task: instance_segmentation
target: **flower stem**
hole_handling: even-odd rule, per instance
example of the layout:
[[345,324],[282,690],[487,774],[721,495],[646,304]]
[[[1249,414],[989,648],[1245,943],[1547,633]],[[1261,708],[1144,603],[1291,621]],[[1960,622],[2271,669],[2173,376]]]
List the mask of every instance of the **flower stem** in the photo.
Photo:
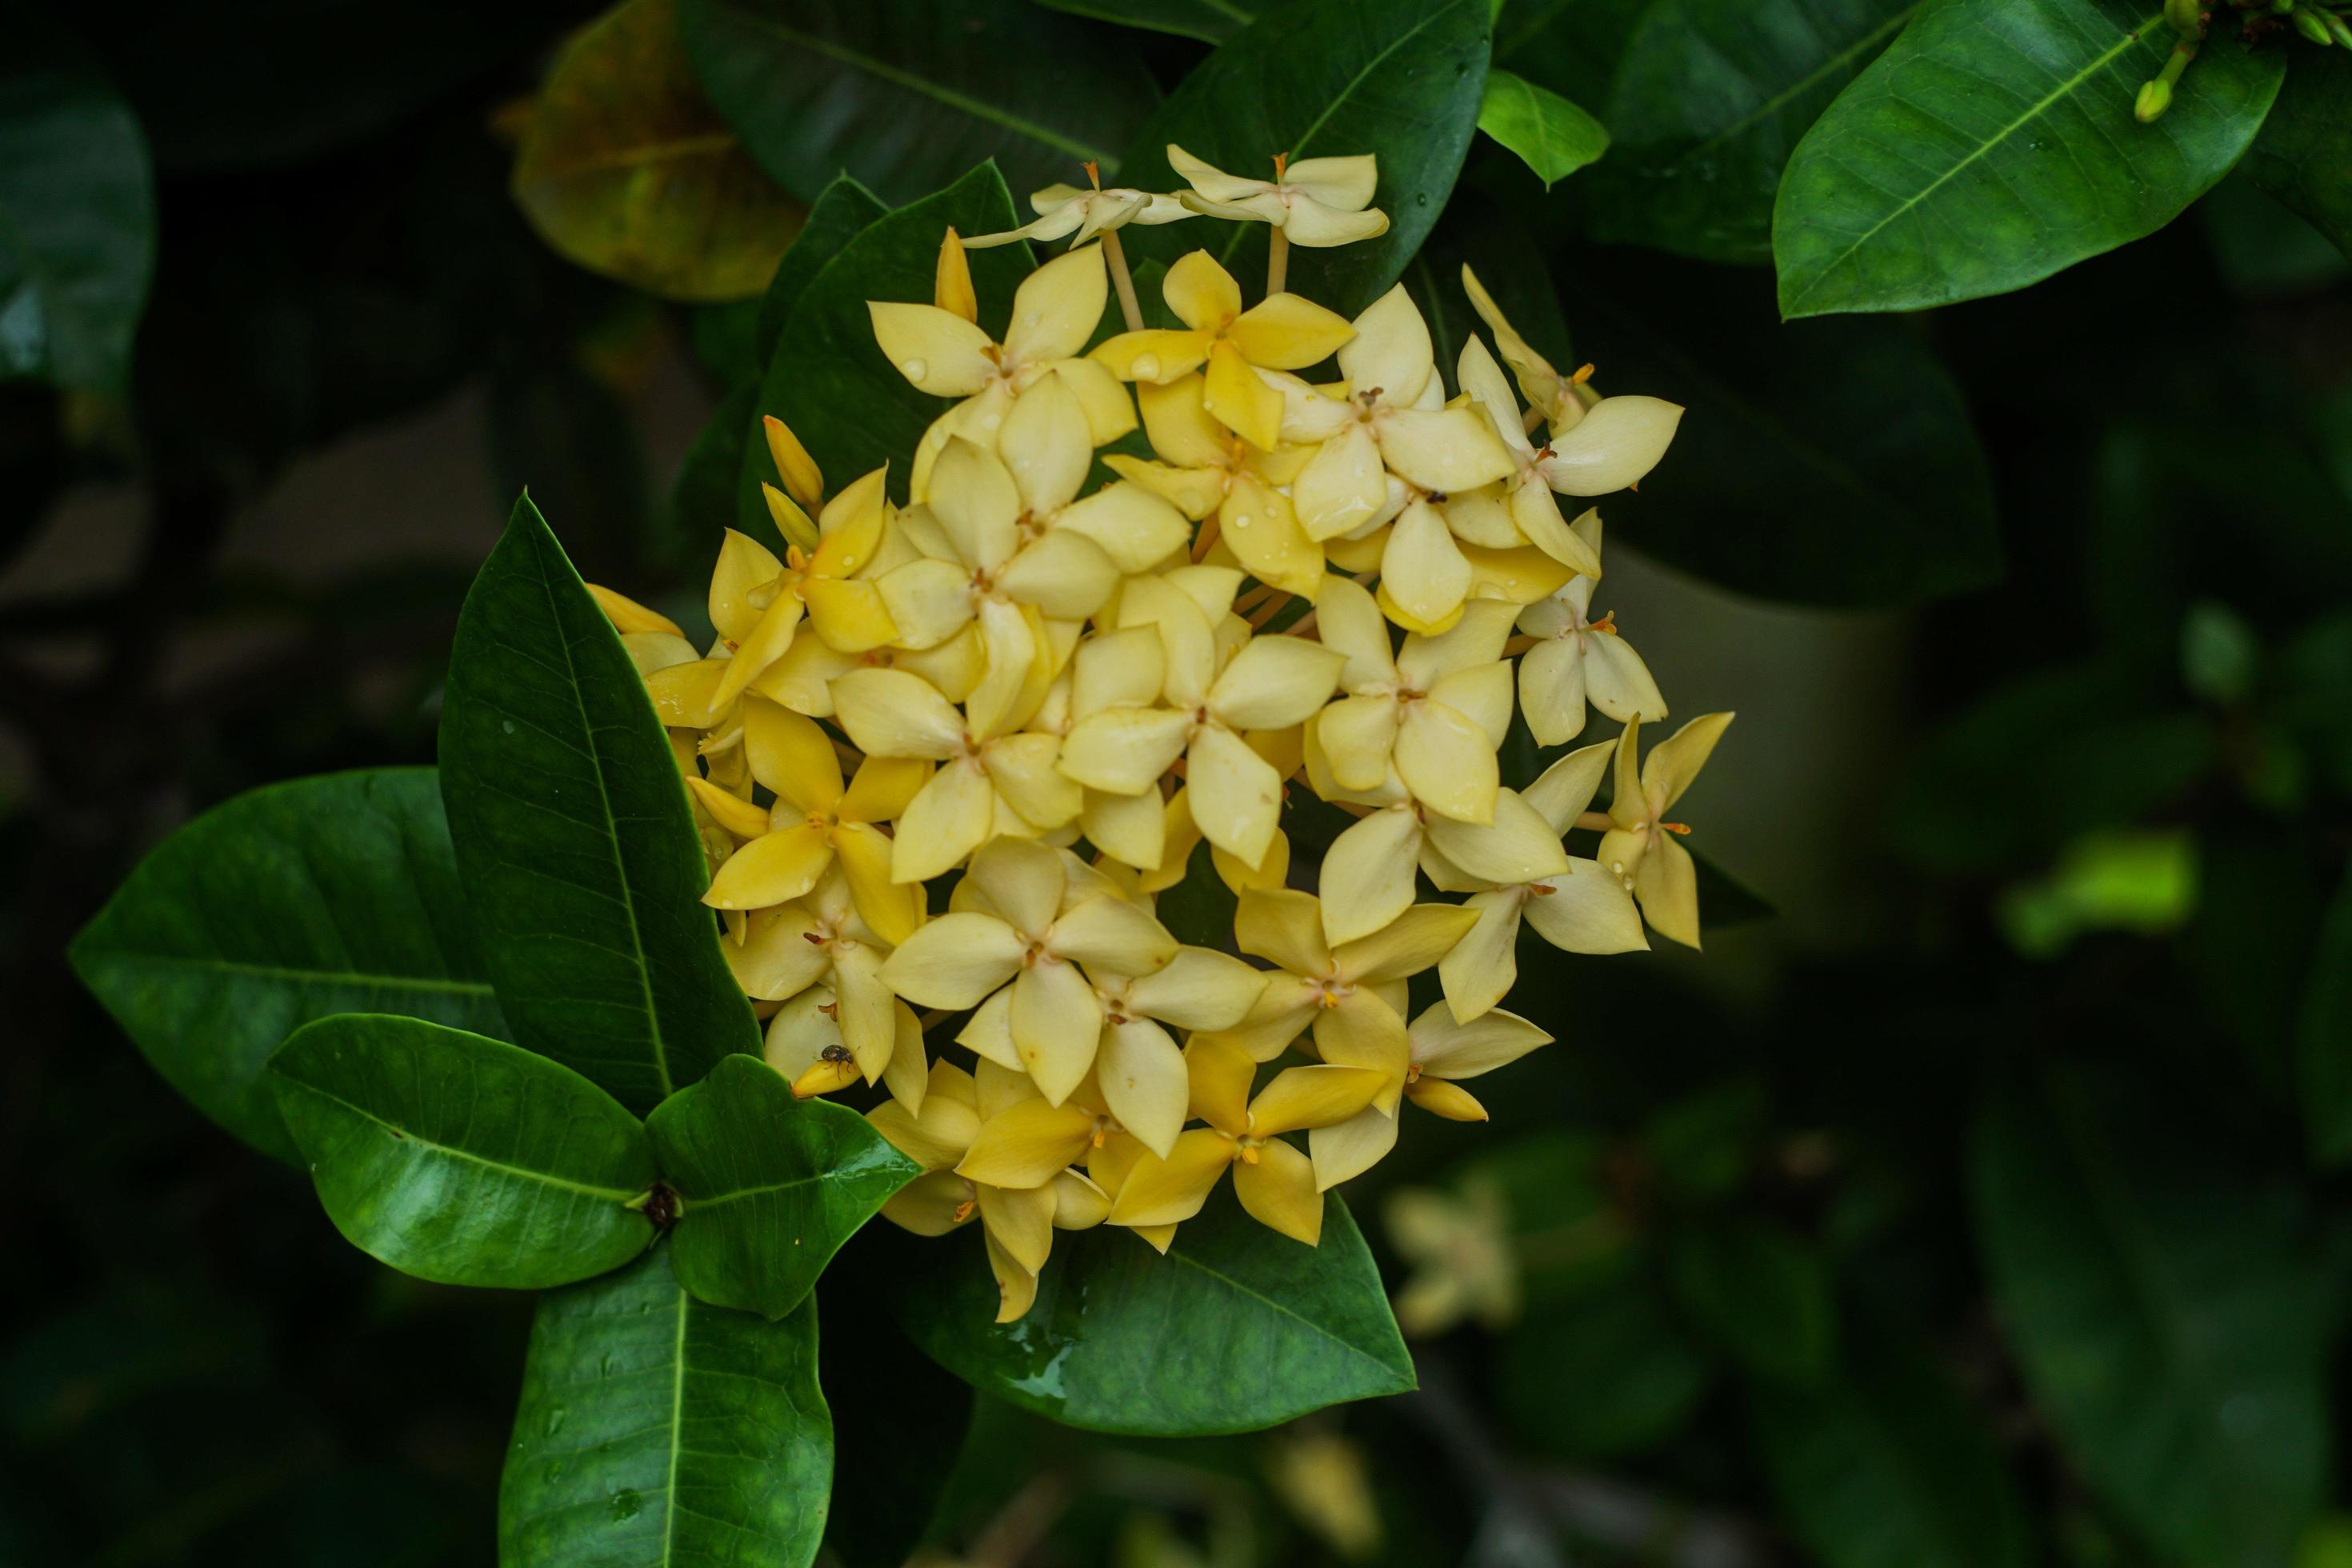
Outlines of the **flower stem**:
[[1104,256],[1108,264],[1127,326],[1129,331],[1142,331],[1144,324],[1132,279],[1118,235],[1116,231],[1106,229],[1102,235]]
[[1280,225],[1270,227],[1270,241],[1266,292],[1269,297],[1285,291],[1286,284],[1286,271],[1289,245],[1285,229]]

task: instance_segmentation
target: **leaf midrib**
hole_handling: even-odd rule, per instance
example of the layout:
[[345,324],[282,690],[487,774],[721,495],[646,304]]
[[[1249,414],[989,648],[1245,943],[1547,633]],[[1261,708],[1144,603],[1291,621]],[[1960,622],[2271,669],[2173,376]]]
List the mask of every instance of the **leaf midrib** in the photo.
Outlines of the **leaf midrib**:
[[289,1072],[281,1074],[281,1079],[305,1093],[338,1106],[394,1135],[398,1140],[448,1157],[540,1184],[620,1204],[635,1197],[635,1190],[602,1187],[498,1161],[439,1141],[401,1126],[366,1108]]
[[1924,0],[1915,1],[1736,121],[1688,148],[1675,153],[1671,162],[1678,164],[1699,157],[1738,136],[1807,91],[1889,33],[1902,28],[1918,10]]
[[154,966],[200,968],[263,979],[280,980],[301,984],[337,984],[375,989],[406,989],[491,998],[496,994],[488,983],[451,979],[348,971],[309,970],[236,960],[121,949],[98,951],[91,955],[98,960]]
[[2142,42],[2147,32],[2163,19],[2160,11],[2143,19],[2126,34],[2122,41],[2111,46],[2019,116],[1894,208],[1830,259],[1820,266],[1805,288],[1784,302],[1783,316],[1789,316],[1860,249],[1896,219],[1903,217],[1953,178],[2046,112],[2054,104],[2080,90],[2090,79]]
[[1409,1367],[1402,1369],[1282,1303],[1183,1252],[1171,1250],[1168,1258],[1184,1264],[1281,1315],[1289,1318],[1355,1356],[1370,1363],[1392,1378],[1402,1372],[1410,1378]]

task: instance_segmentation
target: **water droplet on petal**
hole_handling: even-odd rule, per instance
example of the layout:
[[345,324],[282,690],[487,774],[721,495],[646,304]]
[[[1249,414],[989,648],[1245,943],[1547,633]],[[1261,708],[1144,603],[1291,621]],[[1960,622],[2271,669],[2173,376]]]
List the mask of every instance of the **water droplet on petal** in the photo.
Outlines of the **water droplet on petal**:
[[1254,519],[1250,514],[1244,513],[1235,515],[1231,525],[1236,531],[1246,530],[1252,525]]
[[1146,353],[1137,357],[1132,364],[1133,374],[1138,380],[1151,381],[1156,380],[1161,373],[1161,363],[1155,354]]
[[902,373],[909,381],[919,382],[928,374],[929,367],[927,360],[919,357],[903,361],[899,367]]
[[1038,311],[1031,310],[1023,315],[1023,325],[1033,328],[1038,325],[1042,318]]

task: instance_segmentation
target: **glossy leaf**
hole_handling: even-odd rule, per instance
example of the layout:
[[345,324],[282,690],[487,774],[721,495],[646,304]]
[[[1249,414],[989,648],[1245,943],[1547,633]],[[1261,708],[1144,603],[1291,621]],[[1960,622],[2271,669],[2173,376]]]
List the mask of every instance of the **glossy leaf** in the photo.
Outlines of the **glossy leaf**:
[[532,1329],[520,1405],[499,1491],[499,1561],[504,1568],[803,1568],[814,1559],[824,1529],[833,1466],[831,1417],[818,1384],[816,1303],[779,1322],[698,1302],[677,1283],[666,1246],[622,1272],[542,1296]]
[[2019,1568],[2036,1561],[2021,1499],[1984,1421],[1921,1348],[1880,1328],[1859,1337],[1848,1369],[1817,1391],[1759,1384],[1751,1405],[1758,1445],[1784,1511],[1813,1559],[1830,1568]]
[[453,647],[441,732],[442,784],[459,867],[480,929],[485,962],[519,1042],[578,1070],[641,1114],[733,1051],[759,1053],[759,1029],[719,952],[716,923],[699,900],[709,876],[674,758],[641,680],[614,632],[527,496],[468,593]]
[[120,391],[127,381],[131,348],[153,270],[156,219],[147,147],[133,112],[79,47],[37,12],[14,17],[9,26],[10,71],[0,81],[0,381],[25,375],[109,393]]
[[1613,72],[1642,20],[1661,0],[1565,0],[1557,4],[1505,4],[1494,16],[1493,62],[1577,102],[1607,104]]
[[[1360,311],[1396,281],[1444,209],[1476,126],[1488,56],[1488,0],[1304,0],[1262,16],[1194,69],[1136,136],[1120,179],[1145,190],[1181,190],[1163,150],[1171,142],[1231,174],[1272,178],[1272,156],[1286,152],[1292,159],[1370,153],[1380,160],[1374,205],[1388,213],[1391,227],[1379,238],[1328,249],[1292,248],[1287,286],[1344,315]],[[1129,232],[1129,252],[1166,261],[1202,247],[1242,279],[1250,299],[1261,289],[1268,241],[1266,225],[1194,221]]]
[[1692,1329],[1742,1366],[1764,1379],[1804,1384],[1820,1379],[1832,1364],[1836,1329],[1831,1280],[1826,1263],[1814,1248],[1776,1226],[1749,1218],[1685,1226],[1669,1235],[1665,1273],[1675,1300]]
[[1817,117],[1900,31],[1921,0],[1661,0],[1648,8],[1615,68],[1612,94],[1602,107],[1615,146],[1585,191],[1595,237],[1654,246],[1701,259],[1746,263],[1769,259],[1774,196],[1790,151]]
[[1159,95],[1153,79],[1119,34],[1048,12],[1024,0],[961,0],[950,16],[929,0],[679,0],[686,48],[713,100],[764,168],[791,192],[811,200],[844,169],[893,204],[915,201],[986,160],[995,159],[1019,191],[1083,178],[1081,163],[1094,159],[1108,182],[1121,150]]
[[1269,0],[1250,0],[1246,7],[1231,0],[1037,0],[1048,8],[1132,27],[1184,36],[1214,44],[1223,41],[1269,7]]
[[1773,243],[1783,316],[1925,308],[2015,289],[2159,228],[2229,172],[2252,142],[2280,85],[2284,51],[2218,44],[2204,50],[2160,121],[2142,126],[2132,116],[2137,88],[2157,75],[2174,40],[2158,5],[2123,0],[1934,0],[1816,123],[1790,156],[1774,211]]
[[882,200],[847,174],[840,174],[825,186],[810,206],[806,220],[772,273],[760,304],[751,350],[754,376],[765,371],[793,305],[828,263],[865,228],[887,216],[890,209]]
[[[1602,500],[1612,538],[1738,592],[1801,604],[1855,606],[1910,603],[1983,586],[1999,577],[2002,559],[1987,468],[1960,392],[1916,332],[1894,321],[1774,324],[1760,277],[1653,258],[1565,279],[1562,293],[1579,326],[1579,356],[1597,362],[1605,390],[1648,393],[1687,405],[1673,447],[1636,494]],[[1721,526],[1732,513],[1748,520],[1740,529]]]
[[383,1015],[345,1014],[310,1023],[296,1032],[271,1059],[269,1071],[279,1110],[336,1227],[354,1245],[394,1268],[440,1283],[524,1289],[565,1284],[608,1271],[632,1260],[656,1238],[649,1221],[628,1205],[652,1185],[656,1169],[645,1128],[610,1095],[571,1069],[519,1047],[420,1020]]
[[721,1061],[703,1081],[681,1091],[655,1110],[646,1121],[664,1175],[683,1199],[671,1243],[674,1268],[683,1286],[700,1300],[780,1319],[798,1306],[838,1248],[922,1168],[896,1150],[857,1112],[821,1099],[797,1102],[787,1081],[762,1060],[739,1056]]
[[[807,447],[835,489],[877,467],[890,464],[894,491],[903,497],[908,457],[948,401],[918,391],[882,353],[874,339],[868,300],[931,300],[939,247],[946,226],[969,234],[1003,230],[1017,223],[1010,193],[993,167],[983,165],[936,195],[899,209],[859,232],[805,285],[786,318],[759,393],[758,412],[783,418]],[[1000,332],[1009,320],[1013,292],[1032,268],[1026,247],[1018,243],[969,253],[982,325]],[[777,479],[764,441],[750,442],[738,482],[736,527],[759,538],[778,539],[759,483]]]
[[525,128],[513,178],[515,197],[541,237],[560,253],[584,268],[666,298],[693,301],[730,300],[755,294],[766,284],[802,220],[804,209],[769,180],[710,106],[678,46],[675,0],[628,0],[580,32],[557,58]]
[[2275,104],[2246,159],[2245,169],[2258,186],[2301,215],[2348,256],[2352,256],[2352,52],[2338,48],[2317,50],[2298,47]]
[[2323,1163],[2338,1166],[2352,1160],[2352,876],[2341,883],[2322,925],[2301,1005],[2297,1031],[2305,1112],[2315,1153]]
[[2075,1471],[2168,1557],[2189,1562],[2278,1563],[2324,1494],[2328,1450],[2326,1367],[2336,1298],[2298,1189],[2232,1147],[2201,1108],[2158,1106],[2129,1079],[2074,1070],[1995,1101],[1976,1129],[1971,1172],[1977,1229],[1999,1319],[2033,1398]]
[[1057,1236],[1028,1315],[1008,1325],[992,1323],[1000,1297],[975,1236],[906,1241],[908,1286],[898,1308],[910,1334],[927,1352],[981,1391],[1073,1426],[1145,1436],[1257,1430],[1338,1402],[1403,1392],[1414,1386],[1413,1364],[1400,1338],[1370,1256],[1339,1195],[1327,1193],[1320,1245],[1312,1248],[1258,1226],[1223,1188],[1198,1217],[1182,1224],[1167,1256],[1116,1226]]
[[76,941],[69,955],[77,973],[171,1085],[214,1121],[257,1148],[290,1162],[298,1156],[279,1118],[265,1068],[290,1031],[314,1019],[343,1012],[399,1012],[489,1036],[506,1029],[475,946],[433,769],[348,772],[271,785],[232,799],[186,825],[150,853]]
[[1479,129],[1519,156],[1549,189],[1553,184],[1600,158],[1611,144],[1608,128],[1574,102],[1511,72],[1496,68],[1488,72],[1478,117]]

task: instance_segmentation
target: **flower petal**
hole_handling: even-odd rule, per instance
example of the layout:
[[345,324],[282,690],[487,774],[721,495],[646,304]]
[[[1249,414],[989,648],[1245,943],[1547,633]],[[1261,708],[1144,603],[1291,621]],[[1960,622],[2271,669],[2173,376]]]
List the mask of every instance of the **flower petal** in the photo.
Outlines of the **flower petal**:
[[1199,727],[1189,751],[1187,794],[1192,816],[1205,837],[1252,867],[1262,863],[1277,827],[1283,782],[1275,769],[1231,731],[1213,723]]
[[1308,1139],[1315,1182],[1318,1190],[1327,1191],[1369,1170],[1395,1147],[1399,1119],[1372,1106],[1342,1122],[1310,1130]]
[[1013,1043],[1025,1069],[1046,1100],[1059,1106],[1083,1080],[1092,1066],[1104,1018],[1099,999],[1081,972],[1070,963],[1043,959],[1022,969],[1014,981],[1008,1021]]
[[1175,1225],[1197,1215],[1208,1195],[1234,1158],[1235,1144],[1216,1131],[1203,1128],[1181,1133],[1166,1158],[1145,1149],[1118,1187],[1110,1215],[1110,1223],[1131,1226]]
[[1045,1185],[1085,1151],[1095,1128],[1095,1113],[1078,1105],[1055,1105],[1041,1098],[1013,1103],[981,1124],[956,1168],[959,1173],[986,1186],[1028,1190]]
[[1189,1102],[1189,1079],[1184,1056],[1165,1030],[1149,1019],[1134,1019],[1105,1027],[1100,1038],[1094,1068],[1107,1108],[1123,1127],[1163,1160],[1171,1154],[1186,1119]]
[[1465,906],[1432,903],[1414,905],[1374,934],[1346,943],[1333,951],[1339,973],[1359,984],[1401,980],[1432,968],[1476,922],[1476,912]]
[[930,921],[890,954],[880,969],[881,977],[893,992],[921,1007],[971,1008],[1020,971],[1026,944],[1007,922],[992,916],[952,911]]
[[[1259,1137],[1334,1124],[1354,1116],[1381,1096],[1391,1075],[1400,1088],[1405,1068],[1403,1050],[1398,1048],[1392,1075],[1385,1062],[1388,1052],[1382,1051],[1382,1066],[1318,1065],[1287,1068],[1272,1079],[1249,1105],[1250,1133]],[[1394,1020],[1382,1002],[1359,994],[1366,1004]],[[1395,1019],[1396,1040],[1404,1040],[1404,1025]]]
[[1473,894],[1463,906],[1477,911],[1477,922],[1445,953],[1438,967],[1446,1003],[1456,1020],[1466,1023],[1493,1009],[1513,987],[1517,977],[1516,946],[1523,912],[1522,898],[1516,888]]
[[1413,903],[1417,862],[1423,832],[1416,812],[1409,808],[1391,808],[1370,813],[1337,836],[1327,851],[1320,872],[1319,899],[1325,940],[1336,945],[1379,931]]
[[738,849],[719,868],[701,901],[714,908],[730,910],[761,909],[800,899],[814,887],[835,858],[828,830],[821,826],[804,823],[753,839]]
[[1489,1010],[1473,1021],[1460,1023],[1442,1003],[1424,1010],[1410,1025],[1413,1059],[1426,1076],[1453,1079],[1473,1078],[1506,1065],[1552,1041],[1552,1036],[1528,1019],[1500,1009]]
[[1125,990],[1126,1006],[1144,1016],[1184,1029],[1211,1031],[1230,1028],[1245,1018],[1265,987],[1266,974],[1233,956],[1206,948],[1182,945],[1163,967],[1131,980]]
[[1273,1139],[1252,1151],[1255,1157],[1234,1165],[1234,1191],[1245,1211],[1271,1229],[1311,1247],[1318,1244],[1323,1215],[1323,1199],[1309,1156],[1286,1142]]
[[1038,365],[1080,354],[1094,333],[1107,303],[1108,280],[1100,247],[1088,246],[1066,252],[1037,268],[1015,290],[1012,319],[1004,339],[1007,361],[1013,365]]
[[990,352],[995,346],[985,332],[971,322],[933,305],[889,301],[868,301],[875,337],[885,356],[912,385],[935,396],[963,397],[979,392],[997,372]]

